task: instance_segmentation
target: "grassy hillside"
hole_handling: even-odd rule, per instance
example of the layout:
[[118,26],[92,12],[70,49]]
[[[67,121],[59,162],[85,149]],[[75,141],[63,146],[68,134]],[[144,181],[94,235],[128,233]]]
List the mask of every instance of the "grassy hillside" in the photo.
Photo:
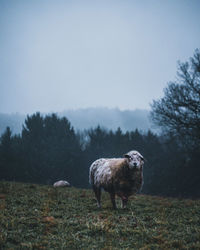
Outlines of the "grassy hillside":
[[[96,202],[91,190],[87,190],[72,188],[65,188],[55,189],[49,186],[16,183],[0,182],[0,249],[177,249],[200,249],[200,201],[170,199],[143,195],[139,195],[130,200],[129,207],[125,210],[119,209],[114,212],[111,208],[111,204],[107,193],[103,193],[103,208],[100,210],[96,208]],[[121,201],[117,200],[118,206]]]

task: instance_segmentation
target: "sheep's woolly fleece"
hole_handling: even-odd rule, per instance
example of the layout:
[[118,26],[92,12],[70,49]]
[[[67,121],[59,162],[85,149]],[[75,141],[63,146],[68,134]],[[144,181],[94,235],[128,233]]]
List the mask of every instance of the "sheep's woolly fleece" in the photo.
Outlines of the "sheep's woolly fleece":
[[[93,184],[97,187],[104,186],[110,183],[113,176],[116,172],[119,169],[123,166],[127,165],[128,164],[130,169],[134,168],[135,167],[139,170],[141,166],[142,168],[141,160],[144,157],[137,151],[131,151],[126,154],[125,153],[125,158],[103,158],[99,159],[94,162],[93,163],[90,168],[89,179],[90,184],[93,185]],[[129,159],[127,164],[127,155]]]

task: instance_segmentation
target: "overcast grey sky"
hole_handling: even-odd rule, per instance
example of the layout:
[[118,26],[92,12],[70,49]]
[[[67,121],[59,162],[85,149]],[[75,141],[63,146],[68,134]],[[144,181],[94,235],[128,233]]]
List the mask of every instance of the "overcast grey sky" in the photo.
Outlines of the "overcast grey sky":
[[97,1],[55,0],[0,0],[0,112],[7,113],[19,112],[24,113],[60,111],[67,109],[73,109],[89,107],[105,107],[125,109],[150,109],[149,105],[153,99],[160,98],[163,94],[163,88],[167,86],[167,82],[176,79],[177,61],[187,61],[193,54],[195,49],[200,47],[200,0],[135,0],[129,1],[125,0],[117,1],[101,0]]

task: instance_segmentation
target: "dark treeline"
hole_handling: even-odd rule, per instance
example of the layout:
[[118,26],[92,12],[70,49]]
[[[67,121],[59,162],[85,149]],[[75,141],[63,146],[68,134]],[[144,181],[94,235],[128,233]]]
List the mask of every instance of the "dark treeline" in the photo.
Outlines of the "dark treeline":
[[96,159],[102,157],[121,157],[124,153],[134,149],[139,151],[146,159],[144,171],[144,176],[145,182],[142,193],[158,195],[200,197],[200,185],[199,178],[200,170],[198,166],[199,162],[198,152],[190,152],[180,145],[174,136],[159,136],[149,131],[146,133],[142,133],[136,129],[135,131],[123,133],[120,128],[115,131],[110,131],[97,127],[77,134],[66,118],[60,118],[55,114],[43,116],[39,113],[27,117],[20,135],[12,135],[10,128],[8,126],[0,139],[0,180],[53,184],[56,181],[62,179],[68,180],[73,186],[89,188],[88,177],[88,172],[90,164]]

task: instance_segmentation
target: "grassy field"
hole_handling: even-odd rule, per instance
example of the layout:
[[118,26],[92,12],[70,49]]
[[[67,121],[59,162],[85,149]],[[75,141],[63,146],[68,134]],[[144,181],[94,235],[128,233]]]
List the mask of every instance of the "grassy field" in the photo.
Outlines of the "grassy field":
[[[62,188],[58,189],[48,186],[7,182],[0,182],[0,249],[200,249],[200,201],[172,199],[142,195],[138,195],[130,200],[128,208],[124,210],[120,208],[117,210],[112,210],[110,201],[107,193],[103,193],[103,205],[102,209],[97,209],[95,200],[92,191],[88,190],[72,188]],[[117,200],[117,205],[120,206],[120,200]]]

